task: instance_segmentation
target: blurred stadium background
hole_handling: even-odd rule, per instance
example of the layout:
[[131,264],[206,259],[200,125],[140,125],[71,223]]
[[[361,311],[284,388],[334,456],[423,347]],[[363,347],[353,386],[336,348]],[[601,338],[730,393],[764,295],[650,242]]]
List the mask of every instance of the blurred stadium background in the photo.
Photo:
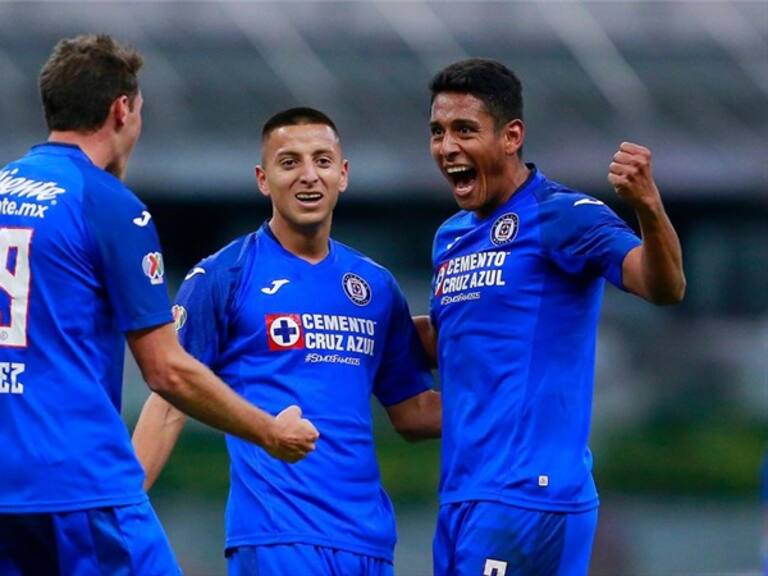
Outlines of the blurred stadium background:
[[[762,2],[131,2],[0,2],[0,164],[13,159],[46,136],[36,88],[37,73],[57,38],[88,32],[108,32],[144,52],[145,131],[129,168],[128,184],[149,204],[161,232],[173,296],[187,267],[233,238],[259,226],[270,210],[256,190],[251,169],[258,162],[260,124],[275,111],[294,105],[314,105],[337,120],[351,167],[351,184],[337,211],[334,237],[356,246],[393,270],[405,289],[414,312],[425,312],[429,298],[431,232],[455,207],[427,152],[428,80],[439,67],[469,55],[502,59],[523,78],[528,132],[525,155],[550,176],[598,196],[634,223],[632,214],[615,199],[605,178],[610,158],[621,140],[639,141],[653,149],[656,177],[683,242],[689,286],[685,304],[673,309],[656,309],[608,288],[601,327],[592,445],[603,506],[593,565],[593,574],[758,574],[762,525],[758,493],[758,469],[768,436],[768,5]],[[191,424],[152,497],[189,576],[224,575],[222,523],[228,472],[222,436]],[[430,548],[436,504],[438,444],[408,445],[395,436],[378,410],[377,432],[383,479],[397,507],[400,538],[396,564],[400,576],[430,575]],[[147,391],[133,365],[126,367],[125,419],[132,427]]]

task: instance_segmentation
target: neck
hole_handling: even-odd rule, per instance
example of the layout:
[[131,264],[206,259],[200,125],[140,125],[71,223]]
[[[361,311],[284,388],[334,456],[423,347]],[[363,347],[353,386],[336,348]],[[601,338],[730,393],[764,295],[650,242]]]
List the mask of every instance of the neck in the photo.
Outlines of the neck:
[[56,142],[77,145],[88,157],[94,165],[111,173],[121,179],[123,176],[123,170],[115,159],[116,156],[113,145],[105,132],[101,130],[86,133],[74,131],[54,131],[49,132],[48,142]]
[[330,220],[321,224],[310,226],[299,226],[288,222],[277,215],[273,215],[268,224],[271,230],[283,248],[296,256],[313,264],[321,261],[329,254],[329,240],[331,224]]
[[520,158],[516,157],[515,161],[507,164],[502,179],[505,193],[497,197],[498,201],[490,205],[485,206],[475,211],[476,217],[483,219],[487,217],[497,208],[508,201],[519,189],[525,182],[530,174],[530,170]]

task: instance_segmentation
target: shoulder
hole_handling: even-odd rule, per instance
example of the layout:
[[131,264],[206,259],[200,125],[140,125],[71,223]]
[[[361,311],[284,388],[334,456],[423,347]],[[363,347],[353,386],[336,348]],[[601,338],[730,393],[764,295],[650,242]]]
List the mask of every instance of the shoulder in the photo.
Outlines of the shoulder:
[[102,201],[109,202],[132,203],[143,206],[143,204],[133,191],[121,180],[109,173],[93,165],[78,159],[73,159],[73,162],[79,167],[83,180],[83,193],[95,197],[102,197]]
[[454,230],[467,227],[471,222],[471,213],[465,210],[461,210],[451,216],[442,223],[438,228],[436,233],[436,237],[445,234],[451,234]]
[[536,196],[539,208],[540,222],[545,231],[565,233],[569,231],[579,231],[617,218],[614,212],[601,200],[584,193],[550,181],[547,185],[538,190]]
[[472,214],[466,210],[461,210],[448,218],[439,226],[435,234],[432,248],[433,258],[442,251],[446,249],[446,246],[454,242],[457,236],[465,233],[468,229],[473,227],[472,218]]
[[383,285],[389,288],[396,287],[397,283],[392,273],[385,267],[366,255],[355,249],[343,243],[333,240],[337,255],[339,264],[349,269],[351,273],[358,273],[363,275],[369,281],[378,285]]
[[83,203],[87,212],[91,214],[101,214],[103,218],[114,221],[115,216],[135,218],[138,226],[144,226],[149,217],[146,205],[120,180],[98,168],[83,163],[82,193]]
[[253,234],[248,234],[231,242],[213,254],[203,259],[193,266],[186,274],[179,290],[179,294],[204,293],[210,291],[228,293],[243,267],[252,238]]
[[221,249],[198,262],[185,276],[185,281],[195,276],[206,276],[210,278],[227,274],[242,267],[244,262],[248,257],[255,244],[255,233],[250,233],[236,239],[223,247]]
[[584,204],[603,205],[603,202],[582,192],[573,189],[553,181],[547,180],[545,184],[536,190],[535,195],[540,211],[544,212],[561,214],[570,212],[574,208]]

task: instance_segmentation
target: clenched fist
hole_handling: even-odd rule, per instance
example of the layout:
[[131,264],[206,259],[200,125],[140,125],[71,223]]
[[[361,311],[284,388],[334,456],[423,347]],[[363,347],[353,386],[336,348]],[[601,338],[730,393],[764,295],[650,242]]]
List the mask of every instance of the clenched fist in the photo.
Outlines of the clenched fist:
[[300,407],[296,405],[291,405],[279,413],[274,419],[271,442],[265,448],[271,456],[293,464],[302,459],[315,449],[319,436],[319,432],[309,420],[302,417],[302,412]]
[[651,151],[643,146],[628,142],[622,142],[609,167],[608,180],[613,186],[618,196],[628,202],[637,210],[656,207],[660,202],[660,194],[653,178],[651,164]]

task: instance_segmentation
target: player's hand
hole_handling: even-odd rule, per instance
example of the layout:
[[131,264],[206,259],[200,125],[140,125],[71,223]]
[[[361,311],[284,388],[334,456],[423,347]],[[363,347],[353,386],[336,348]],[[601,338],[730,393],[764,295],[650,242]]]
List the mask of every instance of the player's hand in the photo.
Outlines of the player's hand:
[[653,178],[651,164],[651,151],[643,146],[628,142],[622,142],[609,167],[608,179],[619,197],[631,204],[636,210],[646,208],[655,208],[661,203],[660,194]]
[[316,428],[308,419],[302,418],[302,412],[300,407],[296,405],[291,405],[279,413],[274,420],[272,440],[266,450],[274,457],[290,463],[294,463],[302,459],[315,449],[319,434]]

